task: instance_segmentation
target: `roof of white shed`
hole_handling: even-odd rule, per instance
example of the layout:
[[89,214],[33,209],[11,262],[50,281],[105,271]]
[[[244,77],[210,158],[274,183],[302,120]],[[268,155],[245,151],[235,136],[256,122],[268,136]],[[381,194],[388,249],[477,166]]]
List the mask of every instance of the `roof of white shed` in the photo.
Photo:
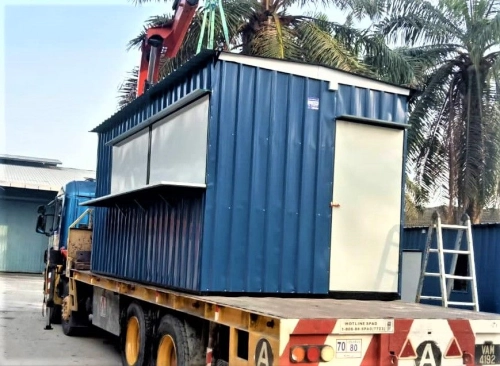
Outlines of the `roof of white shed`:
[[38,159],[26,157],[2,155],[0,158],[0,187],[11,187],[36,190],[53,191],[57,192],[63,186],[67,183],[74,180],[95,179],[95,171],[69,168],[56,166],[61,162],[50,159]]

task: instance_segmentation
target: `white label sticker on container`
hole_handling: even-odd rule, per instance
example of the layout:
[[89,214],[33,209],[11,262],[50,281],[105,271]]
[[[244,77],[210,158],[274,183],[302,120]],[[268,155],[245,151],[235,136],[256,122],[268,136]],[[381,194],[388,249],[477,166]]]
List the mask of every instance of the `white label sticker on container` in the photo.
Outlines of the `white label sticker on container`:
[[319,98],[308,97],[308,109],[317,110],[319,109]]
[[362,358],[362,339],[336,339],[336,358]]
[[335,328],[335,332],[341,334],[381,334],[394,333],[394,319],[340,319],[337,324]]

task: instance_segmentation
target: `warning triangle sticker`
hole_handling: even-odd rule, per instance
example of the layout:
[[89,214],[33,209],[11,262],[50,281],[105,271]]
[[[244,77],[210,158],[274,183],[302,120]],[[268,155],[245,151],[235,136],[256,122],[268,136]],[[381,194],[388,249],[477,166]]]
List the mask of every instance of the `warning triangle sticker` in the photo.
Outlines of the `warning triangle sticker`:
[[462,356],[462,352],[456,338],[453,338],[449,345],[445,355],[446,358],[456,357],[460,357]]
[[405,343],[399,356],[399,358],[416,358],[416,353],[409,339],[407,339]]

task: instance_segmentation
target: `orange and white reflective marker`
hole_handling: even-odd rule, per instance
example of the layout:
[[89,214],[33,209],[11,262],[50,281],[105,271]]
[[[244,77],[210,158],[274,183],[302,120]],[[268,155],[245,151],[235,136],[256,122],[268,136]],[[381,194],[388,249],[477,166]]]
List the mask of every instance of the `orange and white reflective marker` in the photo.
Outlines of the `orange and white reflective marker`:
[[292,360],[296,362],[300,362],[304,361],[306,353],[304,348],[299,346],[298,347],[294,347],[291,352],[291,356]]
[[458,357],[456,358],[462,357],[462,352],[456,338],[453,338],[449,345],[447,350],[445,354],[445,358],[449,358]]
[[333,347],[329,346],[324,346],[321,351],[321,358],[323,362],[328,362],[334,359],[334,351]]
[[318,347],[314,346],[310,346],[307,350],[307,359],[311,362],[318,362],[320,359],[320,351]]
[[400,359],[413,359],[417,357],[417,355],[409,339],[407,339],[403,347],[399,356]]

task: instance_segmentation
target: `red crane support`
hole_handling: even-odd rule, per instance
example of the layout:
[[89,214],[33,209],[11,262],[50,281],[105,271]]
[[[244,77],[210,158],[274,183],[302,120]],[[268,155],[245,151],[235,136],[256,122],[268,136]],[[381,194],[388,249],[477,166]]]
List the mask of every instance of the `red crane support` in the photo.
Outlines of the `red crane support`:
[[173,7],[175,11],[173,20],[164,26],[160,27],[152,27],[147,30],[146,36],[142,43],[141,48],[142,53],[139,74],[137,96],[141,95],[152,85],[158,81],[159,67],[160,63],[159,61],[162,56],[170,58],[175,57],[180,48],[197,9],[199,0],[175,0]]

